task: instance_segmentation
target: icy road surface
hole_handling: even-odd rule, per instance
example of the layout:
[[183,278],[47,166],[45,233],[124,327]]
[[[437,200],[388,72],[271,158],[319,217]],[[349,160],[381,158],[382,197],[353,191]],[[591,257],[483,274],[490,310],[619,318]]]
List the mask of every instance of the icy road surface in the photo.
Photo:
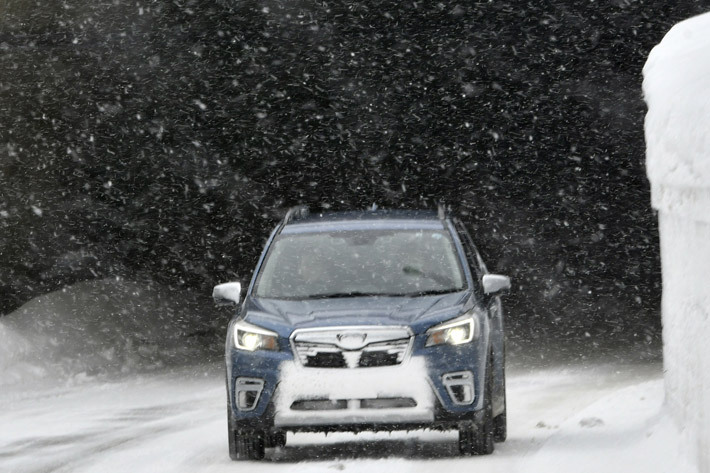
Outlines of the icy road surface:
[[205,366],[151,376],[136,376],[108,382],[89,381],[59,389],[8,389],[0,394],[0,472],[10,472],[254,472],[370,472],[497,471],[503,472],[568,471],[678,471],[680,466],[673,462],[673,442],[661,411],[663,387],[660,363],[629,365],[582,365],[532,370],[511,369],[508,376],[509,437],[490,457],[459,457],[454,432],[411,432],[347,434],[289,434],[286,448],[267,450],[266,460],[257,463],[231,462],[227,456],[224,375],[219,367]]

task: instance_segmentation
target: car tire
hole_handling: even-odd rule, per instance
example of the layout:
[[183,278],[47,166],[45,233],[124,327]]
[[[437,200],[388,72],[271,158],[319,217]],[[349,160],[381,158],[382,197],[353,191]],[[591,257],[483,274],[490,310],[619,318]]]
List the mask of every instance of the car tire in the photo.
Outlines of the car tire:
[[507,437],[507,418],[506,412],[504,412],[494,418],[494,442],[499,443],[504,442]]
[[228,430],[228,441],[229,455],[231,460],[238,460],[239,458],[237,451],[237,446],[236,442],[237,432],[234,426],[229,406],[227,408]]
[[506,395],[505,378],[505,374],[503,377],[503,412],[494,418],[494,441],[498,443],[506,441],[507,436],[507,406]]
[[492,365],[489,358],[487,368],[484,400],[483,415],[479,423],[467,423],[459,427],[459,452],[465,455],[487,455],[493,453],[494,449],[494,434],[495,426],[493,417],[492,402]]
[[286,432],[282,431],[278,431],[267,434],[266,438],[266,442],[265,444],[266,448],[280,448],[286,446]]
[[475,438],[475,428],[472,422],[468,422],[459,426],[458,437],[458,442],[459,452],[463,455],[469,455],[473,454]]
[[227,409],[228,425],[228,442],[230,459],[234,461],[243,460],[262,460],[265,455],[265,436],[259,432],[239,430],[236,426],[231,414],[229,406]]
[[265,440],[264,435],[257,432],[241,431],[237,431],[235,438],[237,458],[240,460],[262,460],[265,455]]
[[474,446],[472,453],[474,455],[487,455],[493,453],[494,449],[494,424],[492,416],[492,409],[488,406],[483,418],[476,431]]

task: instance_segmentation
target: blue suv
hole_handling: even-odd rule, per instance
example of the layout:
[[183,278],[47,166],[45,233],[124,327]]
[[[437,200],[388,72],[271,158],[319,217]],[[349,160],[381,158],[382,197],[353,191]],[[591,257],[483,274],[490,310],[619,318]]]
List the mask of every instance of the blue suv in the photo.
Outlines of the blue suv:
[[232,459],[263,459],[266,448],[285,446],[287,431],[341,431],[434,429],[459,431],[459,451],[464,454],[489,454],[506,436],[505,347],[500,295],[510,289],[509,277],[489,273],[463,223],[440,207],[438,211],[371,211],[311,214],[305,206],[291,209],[269,237],[242,302],[240,282],[223,283],[215,287],[212,295],[218,304],[237,304],[240,308],[229,324],[226,345],[226,374],[229,453]]

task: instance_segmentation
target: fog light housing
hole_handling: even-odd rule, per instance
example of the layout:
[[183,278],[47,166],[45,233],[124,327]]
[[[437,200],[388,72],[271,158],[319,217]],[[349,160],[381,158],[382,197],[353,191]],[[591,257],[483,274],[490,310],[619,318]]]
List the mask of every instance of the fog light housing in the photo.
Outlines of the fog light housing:
[[235,403],[239,411],[250,411],[255,409],[263,390],[264,382],[262,379],[254,378],[238,377],[235,382]]
[[442,376],[442,380],[445,387],[453,404],[458,405],[469,405],[473,403],[475,395],[473,373],[470,371],[462,371],[449,373]]

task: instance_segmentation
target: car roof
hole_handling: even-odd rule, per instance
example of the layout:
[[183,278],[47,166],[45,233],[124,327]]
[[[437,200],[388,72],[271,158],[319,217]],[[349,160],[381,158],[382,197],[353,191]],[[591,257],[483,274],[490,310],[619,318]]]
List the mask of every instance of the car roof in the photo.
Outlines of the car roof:
[[444,223],[438,216],[437,212],[424,210],[377,210],[373,211],[318,212],[310,213],[306,216],[287,223],[280,233],[302,233],[355,230],[404,229],[436,229],[440,230],[444,228]]

